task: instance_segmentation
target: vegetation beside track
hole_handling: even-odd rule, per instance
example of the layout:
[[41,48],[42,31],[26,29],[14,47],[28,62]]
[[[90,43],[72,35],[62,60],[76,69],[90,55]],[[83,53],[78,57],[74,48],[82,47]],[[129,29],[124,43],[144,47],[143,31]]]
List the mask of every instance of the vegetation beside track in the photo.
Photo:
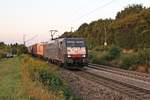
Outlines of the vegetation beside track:
[[20,44],[15,43],[17,44],[10,44],[10,45],[3,43],[5,42],[0,42],[0,60],[4,58],[6,58],[7,53],[9,53],[13,55],[13,56],[16,55],[20,55],[24,53],[27,53],[27,49],[24,45]]
[[21,99],[26,100],[28,100],[28,96],[27,96],[23,87],[22,88],[21,75],[21,71],[20,67],[21,65],[19,61],[18,57],[14,57],[16,58],[6,59],[2,59],[0,63],[0,100],[23,100]]
[[45,62],[40,60],[34,59],[29,56],[25,55],[24,54],[21,58],[22,68],[22,79],[24,84],[23,85],[27,90],[30,96],[31,94],[32,98],[38,98],[44,100],[48,100],[46,99],[53,100],[73,100],[73,97],[71,93],[63,81],[60,79],[59,74],[58,67],[53,65],[47,65],[49,64]]
[[104,65],[108,65],[123,68],[121,69],[132,70],[137,70],[135,71],[150,73],[150,48],[141,49],[136,51],[134,51],[130,53],[126,53],[122,52],[121,48],[114,46],[110,47],[104,49],[106,50],[101,50],[101,48],[97,48],[92,50],[93,51],[90,51],[89,55],[89,59],[90,59],[92,63],[100,64]]
[[59,71],[57,67],[58,66],[51,65],[49,66],[45,61],[37,60],[39,59],[34,59],[31,57],[26,55],[22,55],[22,56],[6,59],[2,59],[0,62],[0,100],[44,100],[73,100],[73,97],[66,84],[60,79],[59,75]]

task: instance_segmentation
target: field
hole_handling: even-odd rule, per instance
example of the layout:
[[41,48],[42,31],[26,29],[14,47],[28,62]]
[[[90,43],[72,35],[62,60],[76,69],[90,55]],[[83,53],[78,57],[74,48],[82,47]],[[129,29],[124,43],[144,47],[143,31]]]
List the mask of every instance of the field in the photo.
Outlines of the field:
[[[35,100],[73,100],[73,98],[66,86],[63,82],[64,81],[59,78],[58,70],[57,66],[51,65],[50,66],[44,61],[39,60],[37,59],[33,59],[32,57],[25,55],[23,55],[23,56],[6,59],[1,60],[0,65],[0,100],[30,100],[28,99]],[[50,70],[47,68],[51,68]]]

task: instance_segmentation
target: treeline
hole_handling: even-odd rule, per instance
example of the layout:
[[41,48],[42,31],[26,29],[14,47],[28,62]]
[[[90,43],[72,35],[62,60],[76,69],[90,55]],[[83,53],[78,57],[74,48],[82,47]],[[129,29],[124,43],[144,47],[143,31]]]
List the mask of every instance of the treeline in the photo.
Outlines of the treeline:
[[13,55],[19,55],[25,53],[27,53],[27,49],[24,45],[15,43],[16,44],[5,44],[4,42],[0,42],[0,59],[3,58],[5,58],[7,54],[7,53],[11,53]]
[[96,21],[94,21],[89,24],[85,23],[80,26],[75,32],[66,32],[60,37],[82,37],[86,39],[89,49],[92,49],[97,46],[103,46],[105,41],[107,41],[107,44],[110,45],[116,45],[122,48],[129,49],[150,48],[150,8],[146,8],[141,5],[130,5],[123,10],[117,13],[116,18],[114,19],[100,19]]

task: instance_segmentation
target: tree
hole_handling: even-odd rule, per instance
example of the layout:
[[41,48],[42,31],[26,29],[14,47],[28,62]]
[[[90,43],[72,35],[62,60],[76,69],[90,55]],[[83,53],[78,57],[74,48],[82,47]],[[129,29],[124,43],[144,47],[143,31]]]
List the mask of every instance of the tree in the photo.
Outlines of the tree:
[[135,5],[130,5],[123,10],[117,13],[116,18],[114,19],[100,19],[96,21],[94,21],[88,24],[86,23],[82,24],[75,32],[66,32],[61,36],[64,37],[82,37],[86,39],[88,47],[91,49],[95,48],[97,46],[101,46],[104,44],[105,38],[106,38],[108,45],[110,45],[114,44],[120,47],[128,49],[148,48],[150,47],[150,8],[146,8],[141,5],[137,4],[133,4]]
[[125,18],[127,16],[137,14],[141,12],[141,11],[145,9],[141,4],[132,4],[134,5],[130,5],[120,12],[117,13],[116,18],[116,19]]

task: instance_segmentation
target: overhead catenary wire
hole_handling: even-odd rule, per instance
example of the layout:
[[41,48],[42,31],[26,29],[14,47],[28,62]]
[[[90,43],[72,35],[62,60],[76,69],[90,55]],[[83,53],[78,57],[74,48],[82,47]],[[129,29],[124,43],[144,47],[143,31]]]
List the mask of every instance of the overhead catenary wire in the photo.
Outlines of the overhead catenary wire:
[[98,10],[102,9],[111,4],[116,0],[112,0],[94,9],[89,12],[88,12],[81,16],[77,18],[72,21],[73,22],[80,20],[80,19],[89,15],[93,13]]
[[39,35],[36,35],[31,38],[25,41],[26,42],[32,41],[34,39]]
[[26,40],[25,36],[26,37],[25,33],[23,36],[23,42],[25,46],[26,44],[27,43],[31,41],[37,37],[39,35],[35,35],[31,38],[27,40]]

